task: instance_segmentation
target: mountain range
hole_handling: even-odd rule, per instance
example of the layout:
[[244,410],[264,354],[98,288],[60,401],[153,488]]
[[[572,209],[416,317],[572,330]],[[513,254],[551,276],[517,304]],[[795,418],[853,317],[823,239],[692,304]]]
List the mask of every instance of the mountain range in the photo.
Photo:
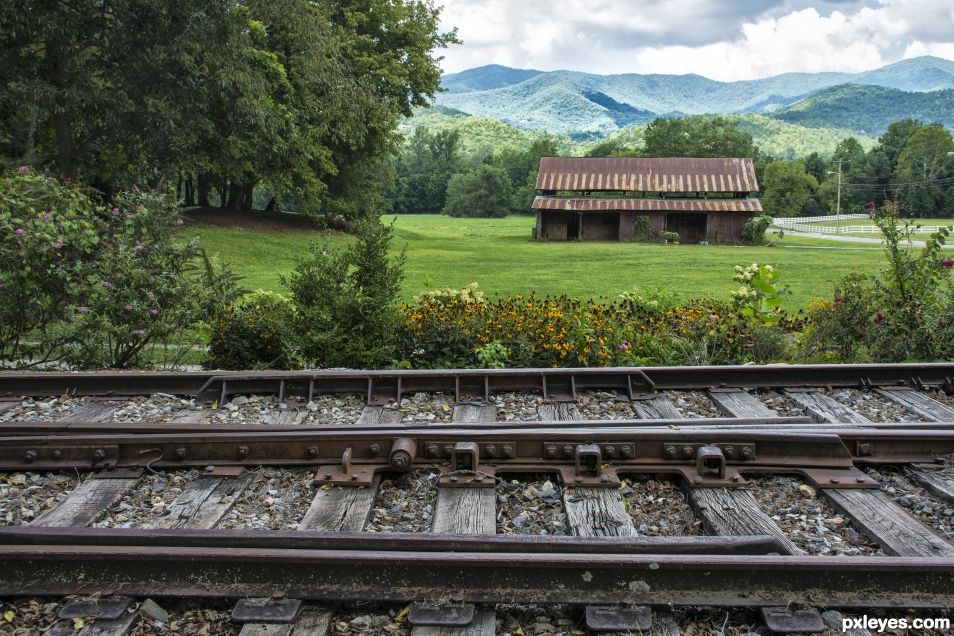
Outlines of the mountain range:
[[662,117],[701,114],[759,114],[801,126],[837,128],[877,137],[892,121],[913,117],[954,127],[954,61],[924,55],[862,73],[789,73],[761,79],[730,82],[715,81],[695,74],[684,75],[636,74],[602,75],[570,71],[542,71],[491,65],[445,75],[435,104],[471,115],[493,118],[522,130],[544,130],[582,140],[600,137]]

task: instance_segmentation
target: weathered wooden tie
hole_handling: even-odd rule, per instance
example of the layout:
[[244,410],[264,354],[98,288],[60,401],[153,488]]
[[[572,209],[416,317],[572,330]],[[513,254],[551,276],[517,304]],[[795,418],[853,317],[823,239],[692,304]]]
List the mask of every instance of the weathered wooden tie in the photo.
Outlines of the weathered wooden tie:
[[859,530],[881,546],[885,553],[896,556],[929,557],[954,556],[954,546],[935,534],[933,530],[918,519],[909,514],[899,505],[879,490],[859,489],[822,489],[822,493],[833,505],[850,519]]
[[136,485],[138,478],[104,479],[89,478],[70,493],[64,501],[40,515],[32,524],[39,526],[72,527],[86,527],[105,514],[108,509],[120,500],[125,493]]
[[806,409],[807,414],[811,416],[818,422],[825,422],[858,423],[863,424],[872,422],[867,417],[834,399],[825,393],[818,391],[802,391],[788,390],[784,393],[797,404]]
[[709,398],[725,416],[731,417],[757,419],[764,418],[774,418],[778,415],[755,396],[745,391],[734,390],[730,391],[713,390],[709,392]]
[[935,421],[954,422],[954,409],[941,402],[933,399],[920,391],[908,389],[890,389],[878,388],[877,393],[903,406],[923,419],[929,421]]

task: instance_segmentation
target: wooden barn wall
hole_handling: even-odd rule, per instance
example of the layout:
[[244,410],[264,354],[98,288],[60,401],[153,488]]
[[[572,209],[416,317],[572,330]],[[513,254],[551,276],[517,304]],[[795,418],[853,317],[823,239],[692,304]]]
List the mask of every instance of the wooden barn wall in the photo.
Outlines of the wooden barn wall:
[[582,240],[619,240],[620,212],[606,212],[596,213],[590,212],[582,215]]
[[737,243],[742,241],[742,229],[745,224],[753,215],[750,213],[741,212],[743,213],[720,212],[718,213],[710,213],[708,216],[706,240],[712,243]]
[[666,229],[666,212],[653,212],[646,215],[649,217],[652,236],[657,236]]
[[567,229],[568,225],[567,220],[567,213],[561,212],[540,211],[541,215],[540,225],[541,229],[540,238],[546,240],[567,240]]
[[622,211],[619,215],[619,221],[618,236],[619,240],[629,240],[633,238],[635,234],[635,211]]

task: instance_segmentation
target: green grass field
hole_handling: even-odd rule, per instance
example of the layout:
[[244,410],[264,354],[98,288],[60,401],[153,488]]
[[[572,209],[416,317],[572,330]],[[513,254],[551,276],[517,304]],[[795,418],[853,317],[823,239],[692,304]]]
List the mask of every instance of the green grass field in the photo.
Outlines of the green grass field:
[[[530,240],[533,217],[514,216],[503,219],[458,219],[437,215],[406,215],[384,218],[395,223],[396,248],[407,247],[406,279],[401,294],[406,301],[422,289],[457,288],[476,281],[487,294],[565,294],[582,297],[611,298],[632,288],[670,290],[683,298],[706,296],[728,300],[730,291],[738,287],[732,280],[735,265],[758,262],[778,265],[793,296],[785,303],[793,309],[805,306],[811,297],[830,295],[836,281],[851,271],[873,272],[883,268],[883,254],[880,246],[840,244],[814,239],[787,236],[774,247],[674,245],[604,242],[545,243]],[[224,227],[183,229],[184,236],[197,236],[201,245],[230,265],[235,272],[245,277],[241,284],[250,289],[262,288],[283,292],[279,277],[292,271],[297,256],[306,252],[310,243],[318,240],[341,246],[350,239],[343,235],[326,236],[317,232],[284,232],[254,231]]]

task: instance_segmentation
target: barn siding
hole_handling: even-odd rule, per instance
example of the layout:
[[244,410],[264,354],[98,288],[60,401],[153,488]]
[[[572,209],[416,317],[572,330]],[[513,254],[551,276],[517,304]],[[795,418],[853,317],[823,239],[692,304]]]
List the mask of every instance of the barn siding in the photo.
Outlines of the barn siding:
[[650,220],[651,232],[654,237],[665,231],[666,223],[666,212],[653,212],[648,215]]
[[541,222],[542,231],[541,238],[547,240],[567,240],[567,214],[562,212],[545,212],[541,211],[542,215]]
[[635,212],[631,211],[624,211],[619,214],[618,240],[631,240],[635,235]]
[[733,213],[726,212],[722,213],[709,213],[708,218],[706,240],[712,243],[737,243],[742,241],[742,229],[745,224],[752,216],[752,214],[744,213]]

